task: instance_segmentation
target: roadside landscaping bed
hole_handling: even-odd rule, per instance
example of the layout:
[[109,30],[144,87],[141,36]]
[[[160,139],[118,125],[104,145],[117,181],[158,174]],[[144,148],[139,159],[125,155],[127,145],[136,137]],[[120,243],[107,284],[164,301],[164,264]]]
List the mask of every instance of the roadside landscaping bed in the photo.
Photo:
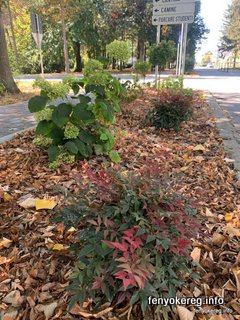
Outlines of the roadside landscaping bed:
[[[194,240],[192,258],[201,265],[194,270],[200,275],[199,279],[190,281],[186,276],[186,285],[178,292],[178,296],[191,297],[207,296],[216,297],[224,296],[224,306],[203,306],[207,314],[197,313],[198,306],[179,307],[175,315],[169,311],[169,319],[229,319],[239,319],[240,309],[240,247],[239,243],[240,229],[239,221],[240,211],[239,184],[236,179],[232,164],[225,153],[223,145],[207,105],[202,103],[195,107],[194,120],[183,124],[179,132],[162,130],[158,132],[153,128],[143,127],[143,120],[157,94],[154,90],[146,90],[144,94],[133,102],[122,106],[123,114],[118,117],[118,126],[126,131],[117,138],[117,150],[121,157],[121,164],[112,164],[102,155],[83,162],[97,172],[106,167],[112,167],[115,171],[138,172],[144,166],[153,166],[156,162],[164,173],[168,175],[169,189],[191,198],[198,210],[198,216],[201,223],[201,232]],[[35,320],[46,319],[125,319],[141,320],[137,313],[130,316],[131,307],[127,305],[113,310],[110,305],[104,305],[98,313],[92,314],[90,300],[81,308],[77,306],[69,313],[67,309],[69,296],[65,289],[68,284],[67,276],[71,273],[75,258],[68,249],[69,245],[75,242],[75,228],[67,229],[61,224],[53,224],[54,212],[35,208],[25,209],[17,204],[22,196],[29,195],[39,199],[53,198],[59,205],[64,198],[59,191],[67,190],[77,194],[78,186],[74,178],[82,171],[82,161],[70,166],[62,166],[55,171],[49,169],[47,155],[32,144],[33,132],[29,131],[0,146],[0,266],[0,318],[4,320],[17,319]],[[215,310],[226,312],[222,317]],[[145,319],[153,319],[149,314]]]

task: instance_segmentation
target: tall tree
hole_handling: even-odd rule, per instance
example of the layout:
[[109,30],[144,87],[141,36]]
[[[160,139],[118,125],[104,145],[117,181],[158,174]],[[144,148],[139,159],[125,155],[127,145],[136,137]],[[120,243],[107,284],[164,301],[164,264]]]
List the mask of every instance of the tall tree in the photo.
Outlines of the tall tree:
[[7,47],[4,29],[3,16],[3,5],[5,4],[3,0],[0,0],[0,82],[2,82],[9,93],[18,93],[20,92],[13,78],[9,62]]
[[223,58],[226,53],[227,52],[232,52],[233,56],[233,65],[234,69],[236,66],[236,62],[238,54],[240,50],[240,0],[233,0],[231,4],[228,7],[228,8],[225,13],[225,20],[223,26],[221,41],[221,42],[218,49],[219,51],[219,55]]

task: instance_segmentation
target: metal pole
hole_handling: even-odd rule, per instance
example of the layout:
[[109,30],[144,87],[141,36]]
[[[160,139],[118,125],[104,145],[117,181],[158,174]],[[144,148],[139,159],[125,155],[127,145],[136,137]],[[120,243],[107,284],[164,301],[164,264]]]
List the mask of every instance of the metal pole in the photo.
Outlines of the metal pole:
[[177,55],[176,70],[176,75],[178,75],[179,71],[179,61],[180,47],[180,43],[178,43],[177,51]]
[[184,29],[184,24],[182,24],[181,33],[181,37],[180,48],[179,63],[179,69],[178,74],[181,75],[182,67],[182,61],[183,45]]
[[38,45],[40,56],[41,73],[42,75],[44,74],[43,61],[42,51],[41,44],[39,36],[40,32],[39,17],[40,16],[36,15],[37,25],[37,35]]
[[[156,40],[157,46],[160,42],[160,34],[161,26],[159,25],[157,25],[157,36]],[[157,88],[157,83],[159,68],[158,64],[156,67],[155,65],[155,80],[156,86]]]
[[187,46],[187,36],[188,28],[188,24],[184,24],[184,33],[183,48],[182,63],[182,75],[184,75],[185,71],[186,54]]

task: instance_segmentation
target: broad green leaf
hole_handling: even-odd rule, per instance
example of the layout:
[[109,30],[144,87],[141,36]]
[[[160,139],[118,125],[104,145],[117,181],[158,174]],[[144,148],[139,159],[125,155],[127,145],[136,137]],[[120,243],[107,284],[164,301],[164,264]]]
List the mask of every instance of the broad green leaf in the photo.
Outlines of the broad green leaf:
[[108,135],[106,133],[102,133],[100,137],[100,140],[104,141],[108,140]]
[[74,93],[74,95],[77,95],[79,92],[80,88],[78,84],[76,83],[74,83],[71,88],[72,88],[72,89]]
[[28,107],[30,112],[33,113],[39,112],[39,111],[43,110],[46,106],[48,99],[46,97],[42,96],[36,96],[32,98],[31,98],[28,103]]
[[53,144],[56,145],[62,145],[63,143],[64,133],[64,129],[62,128],[60,128],[56,126],[54,126],[48,136],[53,139]]
[[117,163],[118,163],[122,160],[121,159],[119,155],[116,151],[112,150],[111,152],[110,150],[109,156],[112,162]]
[[88,96],[86,96],[81,94],[78,96],[80,100],[81,105],[82,104],[89,104],[87,103],[91,102],[91,98]]
[[52,117],[53,122],[59,127],[61,128],[62,127],[69,121],[69,118],[72,111],[72,107],[70,104],[62,103],[54,110]]
[[76,155],[78,152],[78,148],[74,142],[70,141],[69,141],[64,145],[67,150],[72,154]]
[[53,129],[54,125],[51,121],[50,121],[42,120],[44,121],[40,121],[37,126],[36,131],[36,135],[41,135],[48,136],[52,129]]
[[85,143],[78,139],[75,139],[74,142],[78,149],[78,150],[81,154],[82,155],[85,157],[89,157],[90,155],[89,150],[85,144]]
[[103,154],[103,146],[98,144],[96,144],[95,143],[94,148],[96,155],[99,155]]
[[91,121],[89,122],[95,121],[95,117],[93,113],[86,108],[90,107],[86,104],[84,103],[80,103],[75,106],[74,105],[73,111],[73,115],[74,119],[79,120],[77,121],[81,120],[85,122]]
[[99,103],[100,109],[103,117],[107,122],[111,123],[114,119],[114,110],[111,106],[106,103],[102,101],[100,102]]
[[94,143],[96,139],[95,136],[90,133],[90,132],[82,130],[79,134],[78,136],[80,140],[87,144],[92,144]]
[[59,148],[56,146],[51,146],[50,148],[49,146],[48,153],[49,161],[52,162],[56,160],[59,154]]

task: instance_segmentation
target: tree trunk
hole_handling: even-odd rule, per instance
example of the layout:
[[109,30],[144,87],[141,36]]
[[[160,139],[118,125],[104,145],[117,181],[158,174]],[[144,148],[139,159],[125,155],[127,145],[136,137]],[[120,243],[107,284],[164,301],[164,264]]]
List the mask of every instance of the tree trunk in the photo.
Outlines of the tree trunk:
[[75,72],[81,72],[82,70],[83,64],[82,66],[81,50],[81,44],[78,42],[76,42],[75,45],[75,51],[76,61],[76,65]]
[[144,41],[145,40],[141,39],[141,35],[139,33],[138,38],[138,60],[144,61],[145,45]]
[[0,82],[2,82],[6,89],[8,93],[19,93],[20,91],[16,85],[14,81],[10,67],[8,55],[6,40],[4,30],[3,17],[2,8],[0,4]]
[[7,4],[9,17],[11,30],[12,36],[13,46],[16,59],[16,62],[19,62],[19,57],[16,43],[16,39],[15,34],[13,22],[12,15],[11,11],[10,4],[9,0],[7,2]]
[[64,48],[65,66],[65,72],[68,73],[70,72],[69,62],[68,47],[67,39],[66,34],[65,20],[64,16],[63,5],[63,0],[60,0],[60,6],[61,18],[62,28],[63,38]]

